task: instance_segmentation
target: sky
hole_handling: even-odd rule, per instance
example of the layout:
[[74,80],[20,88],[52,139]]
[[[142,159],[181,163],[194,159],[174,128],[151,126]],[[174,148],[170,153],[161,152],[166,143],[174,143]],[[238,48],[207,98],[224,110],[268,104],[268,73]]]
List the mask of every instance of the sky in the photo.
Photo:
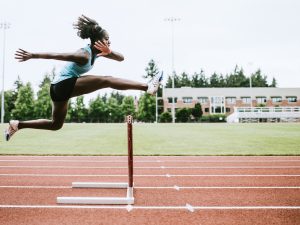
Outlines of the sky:
[[[34,52],[73,52],[88,44],[88,40],[83,40],[78,37],[72,25],[82,13],[94,19],[105,29],[109,32],[111,43],[111,49],[123,54],[126,58],[122,63],[104,58],[99,58],[94,67],[88,74],[99,75],[110,75],[145,82],[142,77],[149,61],[153,58],[160,69],[167,75],[171,73],[172,67],[171,23],[164,20],[169,17],[181,18],[179,22],[174,22],[174,68],[177,73],[185,72],[192,75],[196,72],[204,71],[207,77],[215,72],[225,75],[233,71],[236,65],[242,67],[247,75],[260,68],[263,74],[268,76],[269,84],[274,76],[277,81],[278,87],[300,87],[300,1],[296,0],[153,0],[111,0],[107,1],[97,0],[53,0],[49,1],[33,0],[0,0],[0,22],[10,22],[10,28],[6,30],[5,59],[5,90],[13,88],[13,84],[19,75],[23,82],[30,82],[36,91],[45,73],[50,72],[55,67],[58,72],[66,62],[52,60],[34,59],[21,63],[14,59],[14,52],[19,48]],[[0,51],[1,79],[0,83],[2,88],[3,54],[3,29],[0,29]],[[106,89],[86,96],[91,99],[97,94],[103,94],[110,91]],[[125,91],[124,95],[138,95],[133,91]]]

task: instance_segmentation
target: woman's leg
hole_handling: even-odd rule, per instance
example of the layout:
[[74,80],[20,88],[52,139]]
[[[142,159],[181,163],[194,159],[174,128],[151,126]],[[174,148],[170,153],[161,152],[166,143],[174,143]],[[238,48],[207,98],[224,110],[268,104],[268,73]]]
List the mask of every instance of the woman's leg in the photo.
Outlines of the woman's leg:
[[148,87],[148,85],[147,84],[129,80],[120,78],[116,78],[111,76],[99,76],[87,75],[78,78],[74,87],[71,97],[74,97],[93,92],[99,89],[106,88],[111,88],[119,90],[136,90],[147,91]]
[[29,128],[37,129],[54,130],[59,130],[63,126],[65,118],[67,113],[68,105],[68,101],[65,101],[61,102],[53,102],[52,111],[52,120],[41,119],[28,121],[19,121],[18,128],[18,129]]

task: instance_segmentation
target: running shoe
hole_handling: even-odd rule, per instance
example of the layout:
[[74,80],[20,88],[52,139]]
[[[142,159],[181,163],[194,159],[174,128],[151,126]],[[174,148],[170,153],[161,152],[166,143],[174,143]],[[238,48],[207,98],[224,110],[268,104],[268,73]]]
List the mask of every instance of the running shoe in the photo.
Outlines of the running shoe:
[[154,77],[153,78],[148,84],[148,86],[147,93],[151,95],[154,95],[158,90],[160,84],[163,78],[163,72],[160,73],[162,74],[158,74]]
[[5,137],[6,141],[9,141],[10,139],[13,135],[13,134],[17,132],[18,130],[19,121],[17,120],[12,120],[9,122],[9,126],[5,131]]

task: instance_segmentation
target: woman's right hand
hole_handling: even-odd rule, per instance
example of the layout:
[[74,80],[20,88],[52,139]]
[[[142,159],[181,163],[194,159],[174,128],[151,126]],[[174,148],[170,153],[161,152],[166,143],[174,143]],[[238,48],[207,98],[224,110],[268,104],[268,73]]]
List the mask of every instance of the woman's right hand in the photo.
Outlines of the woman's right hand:
[[33,58],[33,54],[22,49],[20,49],[16,51],[15,55],[15,59],[16,59],[20,62],[26,61],[32,58]]

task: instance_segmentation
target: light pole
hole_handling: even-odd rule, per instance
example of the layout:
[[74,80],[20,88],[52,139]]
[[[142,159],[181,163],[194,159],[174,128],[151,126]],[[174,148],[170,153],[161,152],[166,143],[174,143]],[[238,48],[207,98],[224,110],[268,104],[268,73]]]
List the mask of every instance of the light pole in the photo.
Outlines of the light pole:
[[250,71],[250,79],[249,77],[250,85],[250,103],[251,111],[253,106],[252,99],[252,76],[251,72],[253,64],[253,62],[249,62],[248,65],[249,63]]
[[4,112],[5,114],[4,107],[4,82],[5,66],[5,49],[6,29],[9,29],[10,25],[9,23],[5,22],[4,23],[0,23],[0,28],[2,29],[3,27],[3,60],[2,83],[1,105],[1,122],[3,125],[4,121]]
[[176,22],[180,21],[180,18],[169,17],[164,20],[171,23],[171,46],[172,52],[171,50],[172,58],[172,87],[173,91],[172,100],[172,122],[175,123],[175,103],[174,92],[175,94],[174,88],[175,84],[174,83],[175,70],[174,65],[174,22]]

